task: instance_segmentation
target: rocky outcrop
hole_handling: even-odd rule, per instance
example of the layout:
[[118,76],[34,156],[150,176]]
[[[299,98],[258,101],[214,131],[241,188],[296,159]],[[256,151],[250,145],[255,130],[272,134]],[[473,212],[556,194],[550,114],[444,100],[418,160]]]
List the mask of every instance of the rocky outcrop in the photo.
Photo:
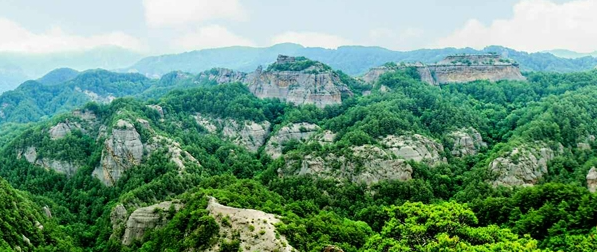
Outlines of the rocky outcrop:
[[18,151],[17,155],[17,159],[25,158],[26,161],[32,164],[37,165],[49,170],[50,169],[60,173],[66,174],[68,177],[73,176],[80,167],[80,165],[72,161],[58,160],[45,157],[41,157],[38,155],[36,147],[30,146],[23,150]]
[[486,148],[487,144],[483,140],[480,134],[476,129],[472,128],[465,128],[450,133],[447,135],[448,141],[452,143],[452,147],[451,154],[458,157],[462,157],[472,155],[476,155],[482,149]]
[[113,230],[117,229],[120,225],[125,223],[127,219],[128,215],[128,213],[126,209],[122,204],[118,204],[111,212],[110,215],[110,219],[112,226]]
[[553,159],[556,153],[545,144],[537,143],[533,146],[527,145],[523,145],[515,148],[511,151],[493,160],[489,165],[489,171],[495,174],[496,178],[490,183],[494,186],[505,186],[509,187],[514,186],[532,186],[541,178],[548,173],[547,166],[547,162]]
[[147,107],[153,109],[159,113],[160,117],[164,117],[164,112],[162,107],[158,105],[147,105]]
[[274,159],[279,158],[282,154],[282,148],[284,144],[290,141],[296,141],[305,142],[321,129],[318,125],[307,123],[293,123],[283,127],[271,136],[266,145],[265,149],[266,153]]
[[172,207],[176,211],[180,210],[183,206],[180,202],[167,201],[150,206],[137,209],[127,218],[125,233],[122,238],[122,244],[126,245],[130,245],[134,240],[143,238],[143,237],[148,230],[159,228],[165,225],[172,216],[169,216],[169,211]]
[[187,165],[192,164],[197,166],[201,166],[198,160],[194,157],[188,152],[183,150],[182,149],[179,143],[169,138],[164,137],[158,135],[153,137],[149,143],[145,145],[145,147],[151,155],[152,152],[160,148],[166,148],[167,154],[171,162],[177,165],[179,172],[183,172]]
[[499,55],[493,54],[484,54],[480,55],[459,55],[449,56],[436,64],[425,65],[420,63],[395,65],[389,64],[385,66],[374,68],[360,78],[367,83],[375,83],[384,73],[402,70],[411,67],[415,68],[419,74],[423,82],[433,85],[456,83],[464,83],[479,80],[488,80],[494,82],[502,80],[508,80],[525,81],[526,79],[521,73],[518,64],[508,59],[502,59]]
[[88,99],[94,102],[101,103],[111,103],[116,97],[110,94],[103,96],[94,92],[90,90],[82,90],[81,88],[77,87],[75,87],[75,91],[83,93]]
[[131,123],[121,119],[115,124],[111,135],[105,140],[101,158],[100,164],[93,172],[94,176],[101,180],[106,185],[111,186],[120,178],[125,171],[135,165],[139,165],[142,159],[144,147],[139,134]]
[[252,152],[256,152],[261,146],[265,144],[265,141],[270,131],[270,124],[267,120],[259,123],[251,121],[245,121],[241,122],[231,119],[214,118],[198,114],[195,118],[197,123],[206,129],[210,133],[216,133],[220,132],[227,139],[238,145],[242,146]]
[[[271,70],[263,71],[260,67],[253,73],[248,75],[244,82],[249,86],[249,90],[256,96],[260,98],[276,98],[296,105],[311,104],[321,108],[330,105],[342,104],[342,94],[353,95],[349,88],[340,79],[339,75],[328,67],[319,62],[313,62],[303,58],[299,60],[293,57],[280,55],[275,63],[270,66]],[[292,67],[300,65],[308,65],[308,67],[303,69]]]
[[[214,217],[220,226],[220,239],[229,240],[237,239],[241,241],[240,246],[244,251],[271,251],[288,252],[295,251],[288,243],[285,237],[276,233],[276,229],[275,224],[280,222],[279,218],[275,215],[252,209],[242,209],[225,206],[218,203],[215,198],[210,197],[207,209],[209,212],[210,216]],[[206,251],[220,251],[219,242]],[[227,224],[223,224],[223,219],[227,219]],[[235,238],[235,234],[241,237]]]
[[52,140],[55,140],[63,138],[68,134],[73,131],[75,130],[79,130],[83,132],[85,131],[78,122],[71,122],[68,120],[64,121],[66,122],[61,122],[50,128],[48,132]]
[[327,179],[334,179],[347,180],[358,183],[372,184],[387,180],[398,180],[405,181],[411,179],[412,167],[403,159],[395,158],[392,152],[372,145],[350,147],[351,156],[338,156],[334,153],[330,153],[324,156],[318,156],[313,153],[307,155],[293,156],[286,156],[286,168],[278,170],[279,176],[296,176],[309,175]]
[[594,167],[592,167],[589,171],[586,177],[587,181],[587,185],[589,190],[591,193],[595,193],[597,190],[597,169]]
[[331,245],[327,245],[329,246],[324,247],[321,252],[344,252],[341,248],[336,246]]
[[380,142],[383,146],[393,153],[396,157],[407,160],[412,160],[418,162],[423,162],[431,166],[437,165],[441,163],[445,163],[447,161],[441,155],[444,151],[443,145],[427,137],[417,134],[405,135],[399,136],[389,135],[381,139]]
[[203,72],[198,75],[198,79],[212,81],[221,84],[226,83],[245,82],[247,75],[248,74],[224,68],[213,68],[213,69]]

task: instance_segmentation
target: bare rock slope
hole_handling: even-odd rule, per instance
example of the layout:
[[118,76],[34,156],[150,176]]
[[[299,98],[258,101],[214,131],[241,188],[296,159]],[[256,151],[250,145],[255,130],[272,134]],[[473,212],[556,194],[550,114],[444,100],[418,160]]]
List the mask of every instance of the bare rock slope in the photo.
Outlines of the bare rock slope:
[[[220,239],[229,240],[233,240],[235,235],[238,234],[242,251],[268,251],[291,252],[296,250],[290,246],[285,237],[276,233],[276,227],[273,225],[281,221],[275,215],[252,209],[243,209],[230,207],[219,204],[215,198],[210,197],[207,209],[212,217],[214,217],[220,226]],[[219,243],[206,251],[220,251]]]

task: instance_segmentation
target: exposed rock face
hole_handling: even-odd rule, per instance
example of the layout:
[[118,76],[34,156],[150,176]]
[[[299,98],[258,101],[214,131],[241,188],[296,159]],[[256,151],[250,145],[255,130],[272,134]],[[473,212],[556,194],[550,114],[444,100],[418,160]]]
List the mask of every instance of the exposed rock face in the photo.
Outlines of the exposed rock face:
[[121,119],[116,124],[112,131],[112,133],[105,141],[101,159],[99,167],[94,170],[93,174],[105,184],[109,186],[113,185],[122,175],[126,170],[135,165],[140,164],[143,156],[143,145],[139,134],[131,123]]
[[17,158],[20,159],[24,157],[29,163],[41,166],[47,169],[50,169],[60,173],[66,174],[68,176],[73,176],[76,172],[80,166],[70,161],[59,160],[51,159],[46,157],[40,158],[35,147],[31,146],[25,149],[27,150],[21,151],[17,154]]
[[453,144],[451,154],[455,156],[462,157],[470,155],[475,155],[482,149],[487,147],[487,144],[483,140],[479,132],[473,128],[465,128],[452,132],[448,134],[448,138]]
[[167,152],[171,161],[178,166],[180,172],[184,171],[187,164],[193,164],[199,166],[201,165],[196,158],[186,151],[182,150],[179,143],[171,139],[161,136],[156,136],[152,138],[151,143],[145,145],[145,147],[148,151],[150,153],[162,147],[167,148]]
[[[244,82],[248,84],[250,91],[259,98],[275,98],[292,103],[296,105],[313,104],[321,108],[326,106],[339,104],[342,102],[341,97],[342,93],[352,96],[350,89],[340,79],[339,75],[330,69],[325,67],[322,63],[317,62],[304,70],[292,71],[288,70],[280,71],[276,70],[264,71],[260,68],[248,76]],[[278,66],[297,63],[295,58],[281,55],[273,66]]]
[[412,167],[403,159],[394,158],[391,151],[382,149],[376,146],[370,145],[351,147],[352,157],[337,156],[332,153],[322,157],[311,154],[294,158],[287,157],[287,164],[284,170],[278,170],[279,176],[294,175],[311,175],[329,179],[346,179],[356,183],[361,183],[372,184],[387,180],[398,180],[405,181],[411,179]]
[[67,119],[66,122],[62,122],[50,128],[49,133],[52,140],[55,140],[63,138],[68,134],[74,130],[79,130],[84,131],[79,123],[75,122],[69,122]]
[[513,149],[512,151],[492,161],[489,166],[489,170],[495,174],[498,177],[492,182],[493,186],[533,186],[542,176],[548,172],[546,163],[555,157],[554,151],[543,144],[539,144],[536,146],[531,146],[523,145]]
[[379,142],[400,159],[411,160],[419,162],[423,162],[431,166],[437,165],[446,161],[441,156],[444,150],[443,145],[431,139],[418,134],[411,135],[404,135],[400,136],[388,135]]
[[586,177],[587,181],[587,185],[590,192],[595,193],[597,190],[597,169],[594,167],[592,167],[589,171]]
[[113,230],[117,229],[121,224],[125,223],[127,219],[128,213],[126,209],[122,204],[118,204],[112,211],[110,215],[110,218]]
[[267,120],[259,123],[251,121],[237,122],[236,120],[230,119],[213,118],[204,116],[199,114],[195,117],[198,124],[204,127],[209,133],[216,133],[221,130],[222,135],[236,144],[244,147],[253,152],[257,152],[260,147],[265,144],[265,141],[270,131],[270,124]]
[[503,80],[512,80],[525,81],[526,79],[521,73],[517,64],[510,60],[506,59],[502,59],[499,55],[487,54],[481,55],[462,55],[448,56],[443,60],[436,64],[426,65],[420,63],[412,64],[404,64],[393,67],[389,67],[385,66],[373,68],[360,79],[368,83],[374,83],[385,73],[400,70],[409,67],[415,67],[423,82],[433,85],[455,83],[464,83],[479,80],[488,80],[493,82]]
[[274,159],[279,158],[282,154],[282,148],[284,144],[292,140],[300,141],[302,142],[306,141],[316,133],[320,130],[320,127],[314,124],[306,123],[293,123],[295,124],[290,124],[283,127],[272,136],[271,136],[266,145],[265,149],[266,153]]
[[116,97],[112,95],[103,96],[96,93],[92,91],[88,90],[83,90],[78,87],[75,87],[75,90],[84,94],[89,98],[89,100],[99,103],[111,103]]
[[228,83],[240,82],[244,82],[248,74],[240,72],[224,68],[215,68],[210,70],[203,72],[199,74],[198,78],[206,80],[213,81],[219,84]]
[[323,252],[344,252],[341,248],[336,246],[330,245],[325,247],[324,247],[322,251]]
[[159,228],[166,224],[171,216],[168,213],[172,205],[177,212],[179,210],[184,206],[178,202],[167,201],[154,205],[137,209],[130,215],[126,223],[126,227],[125,232],[122,238],[122,243],[125,245],[130,245],[135,239],[140,239],[144,236],[145,232],[151,229]]
[[[257,210],[233,208],[219,204],[214,198],[210,197],[209,203],[207,209],[212,217],[214,217],[220,226],[220,237],[228,240],[232,240],[236,231],[238,231],[239,236],[241,242],[240,247],[245,251],[272,251],[289,252],[294,251],[284,236],[275,234],[276,227],[274,225],[280,221],[277,216]],[[220,251],[219,243],[206,251]],[[222,218],[228,218],[230,225],[222,225]]]
[[95,123],[97,118],[97,117],[94,112],[87,110],[74,110],[72,113],[72,115],[81,119],[89,123]]

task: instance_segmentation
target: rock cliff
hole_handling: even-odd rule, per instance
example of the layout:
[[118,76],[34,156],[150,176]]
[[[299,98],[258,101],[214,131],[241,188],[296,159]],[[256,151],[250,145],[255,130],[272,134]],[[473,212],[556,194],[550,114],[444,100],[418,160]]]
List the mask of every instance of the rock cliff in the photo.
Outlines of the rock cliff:
[[133,125],[129,122],[121,119],[117,121],[112,130],[112,134],[105,140],[101,158],[100,164],[93,172],[94,176],[101,180],[105,185],[113,185],[122,175],[125,171],[135,165],[139,165],[143,157],[143,144],[141,141],[141,137]]
[[310,175],[328,179],[345,179],[357,183],[373,184],[381,181],[390,180],[398,180],[405,181],[411,179],[412,168],[404,159],[400,159],[393,157],[392,152],[373,145],[363,145],[350,147],[351,156],[338,156],[332,153],[323,156],[319,156],[314,153],[298,156],[286,156],[286,168],[278,170],[279,176],[297,176]]
[[[275,215],[252,209],[242,209],[225,206],[218,203],[215,198],[210,197],[207,209],[212,217],[214,217],[220,226],[220,239],[229,240],[235,239],[235,234],[239,236],[240,246],[243,251],[272,251],[287,252],[296,251],[288,243],[285,237],[276,233],[276,229],[275,224],[281,221]],[[221,251],[218,243],[206,251]],[[223,224],[224,217],[228,220],[226,225]]]
[[183,206],[180,202],[167,201],[150,206],[137,209],[128,217],[124,234],[122,238],[122,244],[126,245],[130,245],[134,240],[142,238],[148,230],[163,227],[172,216],[169,216],[169,211],[172,207],[175,211],[179,211]]
[[234,82],[240,82],[245,84],[254,95],[260,98],[276,98],[296,105],[311,104],[321,108],[330,105],[342,104],[342,95],[352,96],[353,94],[345,83],[342,82],[339,75],[328,66],[322,63],[309,60],[303,57],[294,57],[279,55],[277,61],[264,70],[260,67],[253,72],[248,74],[227,69],[219,68],[214,69],[201,73],[198,78],[204,80],[213,81],[219,84]]
[[431,85],[447,84],[454,83],[464,83],[479,80],[488,80],[494,82],[502,80],[510,80],[525,81],[526,79],[521,73],[518,64],[508,59],[504,59],[495,54],[484,54],[480,55],[460,55],[448,56],[443,60],[435,64],[426,65],[419,63],[411,64],[391,65],[374,68],[360,78],[365,82],[373,84],[385,73],[402,70],[408,67],[412,67],[416,69],[420,76],[422,81]]
[[557,153],[545,144],[537,143],[532,146],[530,145],[522,145],[513,149],[513,150],[493,160],[489,165],[489,171],[495,174],[496,178],[490,183],[494,186],[505,186],[509,187],[514,186],[532,186],[544,175],[548,173],[547,166],[547,162],[553,159]]
[[17,159],[25,158],[27,162],[49,169],[56,171],[56,172],[65,174],[70,177],[74,175],[81,165],[74,161],[59,160],[46,157],[39,157],[35,146],[30,146],[23,150],[18,151],[17,155]]
[[595,193],[597,190],[597,169],[594,167],[592,167],[589,171],[586,177],[587,181],[587,185],[590,192]]
[[274,159],[278,158],[282,155],[282,151],[283,145],[291,141],[297,141],[304,142],[311,138],[312,136],[320,130],[320,128],[318,125],[307,123],[293,123],[295,124],[290,124],[283,127],[271,136],[266,145],[265,149],[266,153]]
[[403,135],[399,136],[389,135],[380,140],[381,144],[399,158],[425,163],[431,166],[437,165],[441,163],[445,163],[447,161],[441,155],[444,151],[443,145],[427,137],[417,134],[411,135]]
[[270,131],[270,123],[267,121],[260,122],[246,121],[240,122],[230,119],[215,118],[198,114],[195,118],[197,123],[203,127],[209,132],[215,134],[220,133],[227,139],[238,145],[245,147],[252,152],[256,152],[261,146],[265,144],[265,141]]
[[487,144],[483,140],[480,134],[476,129],[472,128],[465,128],[452,132],[447,135],[448,140],[452,143],[452,147],[451,154],[458,157],[462,157],[472,155],[476,155],[482,149],[486,148]]

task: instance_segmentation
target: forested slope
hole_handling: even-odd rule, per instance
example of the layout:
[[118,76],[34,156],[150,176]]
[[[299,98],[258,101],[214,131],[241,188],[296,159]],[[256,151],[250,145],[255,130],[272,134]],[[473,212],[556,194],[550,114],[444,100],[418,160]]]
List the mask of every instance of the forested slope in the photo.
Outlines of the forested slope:
[[[342,104],[321,109],[311,105],[294,106],[274,99],[258,99],[241,83],[194,85],[194,77],[178,79],[180,73],[162,79],[186,87],[150,99],[118,98],[107,104],[90,103],[76,110],[25,126],[5,142],[0,160],[0,174],[12,187],[31,194],[32,204],[48,206],[59,229],[69,244],[87,251],[251,251],[264,240],[272,240],[271,247],[283,251],[333,251],[340,248],[344,251],[479,251],[515,250],[520,251],[596,251],[597,195],[590,191],[597,183],[590,171],[597,163],[595,136],[597,132],[597,72],[568,73],[528,73],[526,82],[508,81],[429,86],[421,81],[416,71],[408,69],[386,74],[371,86],[347,85],[372,90],[368,95],[355,94],[342,100]],[[135,93],[160,87],[136,75],[124,78],[106,78],[102,88],[127,86]],[[0,246],[23,248],[23,243],[12,238]],[[211,197],[229,208],[216,206]],[[217,215],[216,209],[229,212]]]

